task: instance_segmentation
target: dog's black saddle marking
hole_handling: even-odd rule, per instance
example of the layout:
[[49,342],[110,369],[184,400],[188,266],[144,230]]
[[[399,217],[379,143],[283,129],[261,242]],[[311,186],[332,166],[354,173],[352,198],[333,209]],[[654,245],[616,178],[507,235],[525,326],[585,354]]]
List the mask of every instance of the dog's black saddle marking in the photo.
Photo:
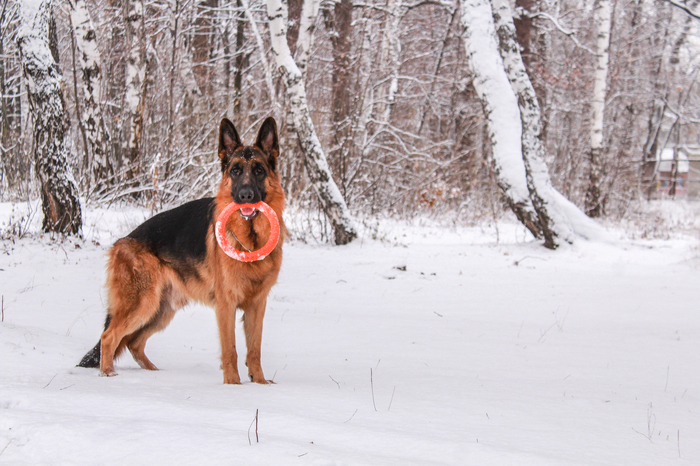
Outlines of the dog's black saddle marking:
[[214,206],[214,198],[205,198],[189,202],[178,207],[158,214],[143,223],[126,237],[142,242],[159,258],[173,264],[178,271],[187,275],[193,272],[193,263],[201,262],[206,256],[206,236],[212,219]]

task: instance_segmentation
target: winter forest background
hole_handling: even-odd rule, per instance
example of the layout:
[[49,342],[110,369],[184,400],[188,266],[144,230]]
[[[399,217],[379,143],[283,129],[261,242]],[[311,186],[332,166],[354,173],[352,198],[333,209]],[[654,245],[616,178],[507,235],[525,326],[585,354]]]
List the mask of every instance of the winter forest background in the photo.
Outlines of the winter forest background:
[[[70,188],[46,180],[63,172],[47,162],[52,149],[63,154],[69,185],[73,174],[79,202],[104,205],[127,201],[155,210],[213,193],[221,173],[215,151],[219,120],[226,115],[233,120],[245,141],[251,141],[261,121],[270,114],[277,119],[281,135],[281,176],[290,209],[305,212],[305,222],[320,225],[321,239],[331,239],[327,216],[308,175],[290,108],[288,84],[278,70],[270,28],[269,5],[259,0],[145,0],[1,0],[0,83],[2,96],[0,202],[36,199],[49,188],[68,197]],[[465,33],[466,3],[432,0],[339,1],[289,0],[286,40],[304,79],[310,115],[337,186],[351,213],[408,217],[419,214],[471,224],[507,211],[484,104],[473,88],[475,62],[470,65],[467,49],[479,39]],[[698,38],[700,2],[676,0],[519,0],[510,5],[519,51],[539,104],[542,151],[553,187],[591,216],[615,220],[635,218],[644,199],[694,195],[699,186],[692,180],[699,139],[700,98],[697,85],[700,44]],[[38,50],[34,40],[49,44],[44,76],[55,80],[63,111],[48,127],[43,116],[59,107],[31,97],[37,86],[26,81],[36,71],[28,58]],[[603,49],[608,52],[606,73],[603,77],[602,143],[593,143],[596,83]],[[44,11],[46,34],[28,29],[21,19],[28,9]],[[665,147],[688,153],[690,168],[674,154],[664,174],[658,156]],[[609,8],[608,33],[601,29],[600,8]],[[304,228],[292,228],[293,234],[303,236]]]

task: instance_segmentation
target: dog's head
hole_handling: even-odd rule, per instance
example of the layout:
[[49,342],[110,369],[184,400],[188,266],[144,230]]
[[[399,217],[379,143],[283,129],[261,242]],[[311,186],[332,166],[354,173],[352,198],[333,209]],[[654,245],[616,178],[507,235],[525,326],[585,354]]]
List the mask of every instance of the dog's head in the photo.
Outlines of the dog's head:
[[[260,128],[255,144],[250,146],[243,145],[233,124],[225,117],[221,122],[220,127],[218,152],[221,163],[224,189],[229,189],[234,202],[238,204],[254,204],[260,201],[266,201],[271,179],[277,178],[277,159],[279,152],[277,129],[274,118],[268,117]],[[249,219],[256,215],[257,211],[251,208],[243,208],[239,211],[244,218]]]

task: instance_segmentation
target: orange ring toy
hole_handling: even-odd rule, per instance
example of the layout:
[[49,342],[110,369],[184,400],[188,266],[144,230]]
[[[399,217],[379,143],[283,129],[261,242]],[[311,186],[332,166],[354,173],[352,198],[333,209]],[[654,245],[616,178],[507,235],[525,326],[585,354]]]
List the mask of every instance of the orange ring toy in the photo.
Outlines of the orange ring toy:
[[[271,253],[276,246],[280,235],[280,229],[279,220],[273,209],[266,203],[261,201],[255,204],[237,204],[233,202],[222,211],[217,220],[215,228],[215,235],[219,245],[226,255],[234,259],[244,262],[251,262],[261,260]],[[231,214],[244,207],[247,208],[253,208],[263,213],[269,221],[271,230],[269,239],[263,247],[255,251],[249,252],[244,252],[236,250],[228,241],[226,234],[226,224]]]

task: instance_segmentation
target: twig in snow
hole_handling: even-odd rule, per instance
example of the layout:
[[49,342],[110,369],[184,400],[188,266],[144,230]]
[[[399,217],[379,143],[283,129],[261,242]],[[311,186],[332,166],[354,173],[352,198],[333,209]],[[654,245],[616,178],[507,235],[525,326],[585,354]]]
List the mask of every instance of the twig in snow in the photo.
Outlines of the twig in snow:
[[255,431],[256,443],[259,443],[258,430],[258,417],[259,411],[260,410],[256,409],[256,414],[254,419],[251,423],[248,430],[248,435],[249,445],[253,445],[252,444],[250,436],[250,431],[254,423],[255,425]]
[[370,377],[371,385],[372,399],[375,412],[377,411],[375,400],[373,385],[373,373],[371,367],[370,369]]
[[7,444],[2,450],[1,452],[0,450],[0,457],[3,454],[6,449],[7,449],[14,439],[10,439],[10,440]]
[[[647,426],[648,430],[647,434],[640,432],[633,428],[633,431],[643,436],[653,443],[652,439],[655,429],[656,417],[653,413],[653,405],[650,401],[648,408],[647,421]],[[652,423],[653,420],[653,425]]]
[[358,409],[355,410],[355,411],[348,420],[343,423],[347,423],[350,422],[350,421],[358,411]]
[[390,410],[393,400],[395,392],[395,390],[396,386],[394,386],[392,393],[392,394],[388,408],[388,412]]
[[329,375],[329,377],[332,381],[336,383],[339,389],[340,389],[340,384],[336,381]]
[[58,374],[55,374],[51,379],[43,388],[43,389],[47,388],[54,379]]

